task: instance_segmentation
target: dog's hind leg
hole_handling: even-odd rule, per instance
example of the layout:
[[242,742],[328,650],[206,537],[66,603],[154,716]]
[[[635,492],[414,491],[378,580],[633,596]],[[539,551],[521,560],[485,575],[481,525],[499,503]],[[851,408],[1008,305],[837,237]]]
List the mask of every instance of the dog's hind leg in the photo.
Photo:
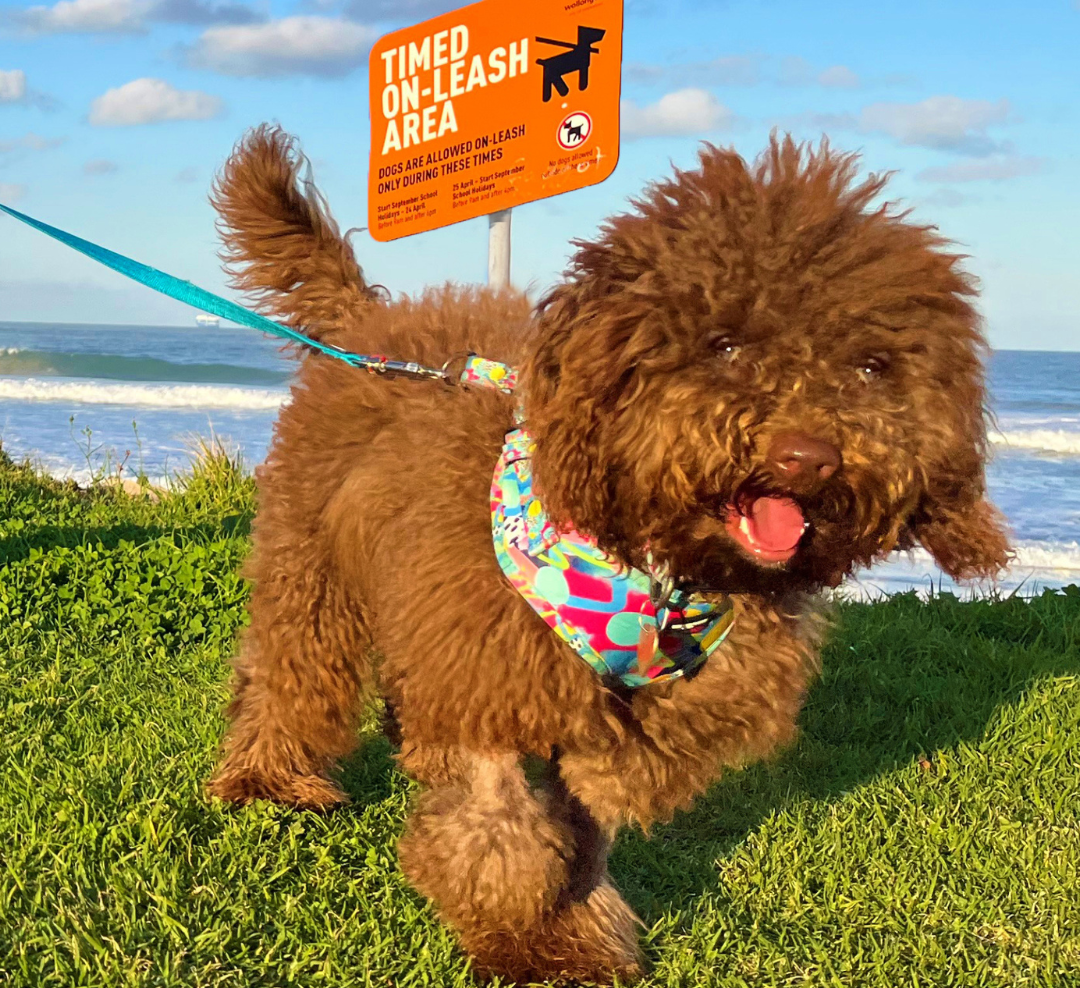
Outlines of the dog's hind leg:
[[408,769],[422,760],[427,764],[457,765],[457,778],[444,775],[437,785],[420,796],[399,847],[402,868],[414,886],[435,902],[442,918],[459,931],[462,945],[481,975],[500,975],[520,981],[551,979],[608,983],[617,975],[625,983],[642,974],[642,961],[637,942],[638,920],[608,880],[606,866],[609,841],[578,801],[570,796],[552,772],[543,791],[531,790],[516,754],[482,756],[459,752],[439,760],[406,747],[401,762]]
[[373,680],[368,641],[359,616],[336,584],[325,576],[314,560],[277,559],[271,572],[259,575],[251,605],[252,621],[235,662],[234,696],[228,712],[231,723],[224,745],[224,758],[208,788],[211,794],[240,804],[255,799],[269,799],[290,805],[323,809],[348,799],[326,774],[333,763],[357,745],[357,720]]

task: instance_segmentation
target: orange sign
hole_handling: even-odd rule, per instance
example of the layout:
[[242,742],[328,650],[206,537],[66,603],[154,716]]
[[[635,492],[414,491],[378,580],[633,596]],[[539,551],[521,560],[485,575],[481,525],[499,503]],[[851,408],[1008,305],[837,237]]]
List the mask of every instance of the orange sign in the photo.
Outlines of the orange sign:
[[618,160],[623,14],[623,0],[486,0],[381,38],[370,55],[370,105],[372,136],[369,183],[369,232],[378,241],[389,241],[602,182],[612,173]]

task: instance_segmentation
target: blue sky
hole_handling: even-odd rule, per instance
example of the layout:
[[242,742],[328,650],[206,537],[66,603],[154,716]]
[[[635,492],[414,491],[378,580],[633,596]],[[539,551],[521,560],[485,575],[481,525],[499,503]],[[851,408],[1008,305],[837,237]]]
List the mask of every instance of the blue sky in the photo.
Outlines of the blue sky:
[[[792,0],[628,0],[626,17],[622,151],[618,170],[605,184],[514,210],[513,281],[538,293],[564,269],[572,237],[586,237],[650,180],[692,163],[701,140],[732,146],[748,158],[759,153],[773,127],[863,153],[864,169],[897,171],[888,198],[902,200],[956,241],[985,288],[982,305],[992,345],[1003,348],[1080,350],[1077,286],[1080,281],[1080,0],[1041,0],[1033,4],[923,1],[878,3]],[[216,291],[224,289],[207,190],[214,173],[247,127],[272,119],[299,137],[342,228],[365,225],[368,134],[366,51],[381,34],[457,6],[426,0],[35,0],[0,5],[0,201]],[[135,286],[7,219],[0,218],[0,320],[191,324],[194,312]],[[482,281],[486,275],[486,222],[480,219],[385,245],[360,234],[354,242],[367,274],[396,291],[415,291],[430,283]]]

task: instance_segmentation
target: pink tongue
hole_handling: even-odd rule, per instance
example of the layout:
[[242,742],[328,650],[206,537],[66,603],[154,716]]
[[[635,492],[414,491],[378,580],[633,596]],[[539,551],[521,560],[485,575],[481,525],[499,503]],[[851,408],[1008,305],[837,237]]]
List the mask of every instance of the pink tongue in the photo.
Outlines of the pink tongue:
[[804,532],[805,520],[798,506],[789,498],[763,497],[754,500],[747,515],[752,539],[763,548],[770,551],[783,551],[795,547]]

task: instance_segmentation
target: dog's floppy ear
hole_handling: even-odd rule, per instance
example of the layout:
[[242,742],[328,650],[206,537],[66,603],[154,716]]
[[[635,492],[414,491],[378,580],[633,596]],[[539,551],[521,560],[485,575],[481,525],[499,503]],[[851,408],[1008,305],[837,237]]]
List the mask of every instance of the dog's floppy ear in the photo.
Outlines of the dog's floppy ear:
[[987,450],[985,391],[980,355],[984,345],[973,313],[965,304],[949,338],[954,348],[939,357],[940,362],[951,369],[951,401],[941,405],[926,434],[928,454],[923,494],[908,525],[911,536],[929,552],[944,572],[956,580],[996,579],[1013,558],[1003,516],[987,499],[985,477]]
[[1010,562],[1012,555],[1002,515],[985,497],[981,474],[978,478],[956,479],[938,483],[923,499],[909,526],[911,535],[928,550],[945,573],[957,580],[995,578]]
[[610,492],[604,478],[600,448],[603,443],[602,393],[591,376],[603,362],[600,353],[588,354],[600,342],[594,333],[575,333],[582,321],[579,294],[568,288],[554,291],[543,304],[531,355],[524,365],[522,378],[526,417],[532,434],[544,447],[545,455],[534,459],[535,474],[545,494],[545,507],[553,520],[569,524],[573,508],[573,522],[579,529],[599,536],[611,515]]

